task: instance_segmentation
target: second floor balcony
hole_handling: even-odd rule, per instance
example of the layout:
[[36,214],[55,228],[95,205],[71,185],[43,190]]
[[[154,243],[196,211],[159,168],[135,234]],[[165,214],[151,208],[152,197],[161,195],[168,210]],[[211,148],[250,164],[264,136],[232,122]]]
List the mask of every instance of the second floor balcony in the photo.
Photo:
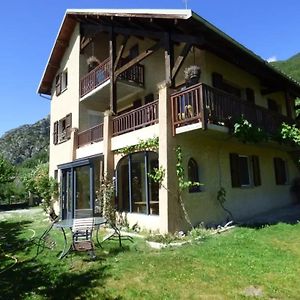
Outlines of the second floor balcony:
[[[110,79],[111,71],[111,62],[109,58],[105,60],[95,68],[87,74],[81,78],[80,83],[80,98],[84,97],[105,83]],[[140,64],[136,64],[130,68],[119,75],[118,80],[124,83],[134,85],[138,87],[144,87],[144,66]]]
[[283,122],[290,124],[294,123],[294,120],[277,112],[274,112],[264,107],[252,104],[235,96],[216,88],[211,87],[205,84],[201,83],[175,93],[171,95],[173,133],[174,135],[179,132],[182,127],[198,123],[205,130],[209,124],[211,124],[230,127],[231,126],[242,117],[250,122],[254,126],[260,127],[262,129],[269,135],[275,135],[278,133]]

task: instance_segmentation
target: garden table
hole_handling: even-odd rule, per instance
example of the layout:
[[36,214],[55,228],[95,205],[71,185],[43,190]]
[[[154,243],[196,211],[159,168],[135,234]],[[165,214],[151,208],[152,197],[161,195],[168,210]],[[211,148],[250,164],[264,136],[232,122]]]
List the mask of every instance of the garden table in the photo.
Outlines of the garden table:
[[[64,238],[64,246],[59,258],[60,259],[64,258],[69,252],[70,251],[72,246],[68,247],[68,243],[66,235],[66,229],[70,229],[72,231],[73,226],[76,219],[74,218],[70,218],[72,219],[68,219],[57,221],[59,222],[54,223],[54,227],[62,230],[62,231]],[[98,237],[99,230],[100,226],[106,224],[107,220],[103,217],[93,217],[93,224],[96,229],[96,239],[99,246],[102,247]]]

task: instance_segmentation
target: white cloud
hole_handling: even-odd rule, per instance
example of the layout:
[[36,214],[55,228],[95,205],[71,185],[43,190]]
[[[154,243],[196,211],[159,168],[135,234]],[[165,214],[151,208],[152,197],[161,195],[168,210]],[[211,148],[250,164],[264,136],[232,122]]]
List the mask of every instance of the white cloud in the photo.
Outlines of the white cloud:
[[275,56],[276,55],[272,56],[266,59],[267,61],[267,62],[271,63],[269,62],[273,62],[277,61],[277,57]]

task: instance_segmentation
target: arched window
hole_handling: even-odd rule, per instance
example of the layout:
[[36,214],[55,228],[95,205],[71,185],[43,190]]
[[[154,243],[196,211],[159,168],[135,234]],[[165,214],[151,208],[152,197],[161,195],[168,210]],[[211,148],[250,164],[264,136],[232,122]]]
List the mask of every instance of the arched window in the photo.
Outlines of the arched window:
[[[194,183],[195,183],[199,182],[199,178],[198,165],[196,161],[192,158],[190,158],[188,162],[188,180]],[[189,189],[189,191],[190,193],[199,192],[201,191],[200,186],[191,186]]]
[[144,151],[146,152],[137,152],[124,156],[119,162],[116,169],[117,181],[117,205],[119,210],[127,212],[149,214],[159,214],[158,184],[150,180],[148,174],[153,172],[153,169],[158,167],[158,155],[154,152]]

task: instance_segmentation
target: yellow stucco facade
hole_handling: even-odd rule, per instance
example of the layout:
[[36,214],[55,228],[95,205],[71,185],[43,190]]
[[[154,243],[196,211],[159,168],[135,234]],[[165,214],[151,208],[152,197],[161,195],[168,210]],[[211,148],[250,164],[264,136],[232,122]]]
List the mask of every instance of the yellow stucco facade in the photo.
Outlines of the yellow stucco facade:
[[[291,181],[300,174],[287,149],[274,142],[259,144],[243,144],[223,130],[204,129],[200,128],[172,135],[170,96],[174,90],[165,85],[157,85],[165,80],[164,49],[159,50],[141,62],[145,70],[145,84],[143,88],[127,87],[118,82],[118,92],[124,96],[117,98],[118,111],[133,108],[133,102],[139,98],[144,105],[144,97],[150,93],[154,93],[154,99],[159,99],[159,119],[157,124],[112,137],[110,125],[112,118],[107,119],[104,115],[109,95],[109,83],[102,84],[92,100],[88,96],[83,99],[80,98],[80,78],[87,73],[86,58],[91,55],[97,56],[102,61],[109,56],[108,34],[100,34],[92,49],[91,43],[84,53],[80,53],[80,26],[76,25],[57,73],[68,70],[68,88],[57,97],[55,93],[55,81],[52,85],[50,149],[50,176],[53,176],[59,165],[86,158],[104,154],[104,165],[108,169],[115,169],[122,155],[115,153],[120,148],[137,144],[139,140],[158,136],[160,141],[159,152],[159,164],[167,170],[164,186],[176,193],[177,185],[176,179],[174,146],[181,145],[183,152],[183,163],[186,173],[189,158],[193,158],[198,163],[200,180],[203,185],[200,192],[194,193],[183,192],[184,205],[194,226],[202,222],[208,225],[216,225],[227,220],[228,216],[217,201],[217,193],[221,186],[226,189],[226,198],[225,207],[232,212],[235,220],[239,221],[276,207],[281,207],[291,203],[289,191]],[[213,72],[221,73],[225,81],[242,90],[249,88],[253,89],[255,94],[255,104],[267,108],[267,99],[272,98],[280,107],[283,115],[287,115],[285,91],[262,95],[261,91],[264,87],[260,79],[246,71],[205,50],[196,47],[190,50],[175,79],[175,87],[184,84],[183,70],[194,63],[202,68],[200,81],[211,86]],[[164,232],[180,230],[186,230],[188,226],[182,214],[178,199],[165,189],[160,187],[159,196],[159,216],[131,213],[125,213],[130,225],[137,224],[141,227],[150,230]],[[229,156],[231,152],[246,156],[258,155],[260,164],[261,185],[233,188],[231,182],[230,163]],[[78,148],[76,142],[76,133],[91,128],[92,120],[98,120],[105,123],[102,140]],[[54,123],[72,112],[72,132],[70,140],[54,145],[52,136]],[[276,185],[273,157],[280,157],[287,163],[288,183],[284,185]],[[152,46],[154,42],[147,38],[142,39],[131,36],[123,56],[127,56],[131,47],[137,45],[140,53]],[[174,46],[175,58],[179,55],[184,46],[182,42]],[[117,37],[117,48],[120,47],[121,37]],[[245,100],[243,93],[241,101]]]

